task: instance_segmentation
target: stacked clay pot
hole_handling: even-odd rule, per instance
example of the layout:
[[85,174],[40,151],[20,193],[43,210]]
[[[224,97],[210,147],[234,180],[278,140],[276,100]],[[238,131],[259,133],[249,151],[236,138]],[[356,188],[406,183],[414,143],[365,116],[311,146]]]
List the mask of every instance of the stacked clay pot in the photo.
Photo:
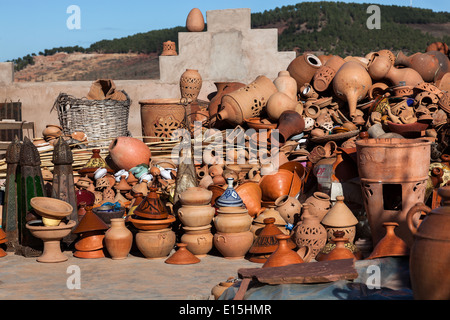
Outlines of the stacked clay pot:
[[211,206],[212,193],[211,191],[201,187],[190,187],[179,195],[181,206],[178,210],[178,217],[183,225],[183,230],[184,232],[181,238],[181,242],[187,244],[187,249],[192,253],[198,257],[204,256],[213,248],[213,236],[211,232],[211,224],[215,214],[215,208]]

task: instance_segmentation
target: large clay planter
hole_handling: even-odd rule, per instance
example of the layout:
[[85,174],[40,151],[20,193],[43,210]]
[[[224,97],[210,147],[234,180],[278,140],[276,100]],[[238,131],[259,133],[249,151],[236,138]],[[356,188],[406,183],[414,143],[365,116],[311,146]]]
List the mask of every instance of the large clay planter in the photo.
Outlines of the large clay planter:
[[408,57],[404,53],[400,51],[397,55],[395,61],[395,66],[399,65],[414,69],[418,72],[424,81],[429,82],[434,82],[441,79],[446,72],[450,71],[449,66],[450,65],[449,58],[443,53],[439,51],[430,51],[423,53],[419,52],[412,55]]
[[176,237],[174,232],[171,229],[167,228],[166,229],[156,230],[151,230],[143,231],[141,230],[136,234],[135,239],[136,245],[140,252],[148,259],[157,259],[166,258],[170,253],[174,247],[176,241]]
[[123,169],[127,171],[136,166],[142,164],[149,165],[150,160],[151,156],[151,152],[148,146],[141,140],[136,138],[130,137],[118,137],[113,140],[109,146],[109,154],[114,163],[119,169]]
[[111,227],[106,231],[104,239],[105,243],[105,247],[113,260],[118,260],[127,258],[132,246],[133,242],[133,235],[131,231],[125,226],[125,220],[122,218],[111,219]]
[[260,187],[257,182],[250,181],[246,181],[246,182],[239,184],[235,189],[238,194],[242,200],[248,212],[251,217],[255,217],[261,210],[261,206],[262,192]]
[[302,133],[305,127],[305,122],[303,116],[296,111],[290,110],[285,110],[280,116],[278,120],[279,125],[278,126],[280,143],[284,143],[291,137],[298,134]]
[[200,32],[204,30],[205,24],[203,15],[201,11],[197,8],[193,8],[189,13],[186,19],[186,29],[190,32]]
[[181,98],[189,99],[192,101],[196,101],[201,89],[202,85],[202,78],[198,70],[192,69],[186,69],[186,71],[181,75],[180,80],[180,84]]
[[205,225],[207,226],[193,227],[183,227],[184,233],[181,237],[181,242],[187,244],[187,249],[197,257],[201,257],[205,256],[211,250],[213,246],[213,235],[211,232],[211,225]]
[[179,199],[182,205],[195,205],[197,206],[206,205],[210,203],[212,198],[213,192],[204,188],[200,187],[191,187],[179,194]]
[[245,232],[235,233],[225,233],[217,232],[214,234],[213,243],[215,247],[221,253],[224,258],[229,259],[243,259],[253,243],[254,237],[250,230]]
[[409,247],[412,243],[412,235],[406,224],[406,214],[413,205],[424,200],[426,185],[429,175],[431,144],[430,140],[420,139],[379,138],[375,139],[362,139],[356,141],[358,171],[361,182],[364,203],[371,231],[373,245],[375,246],[385,233],[383,222],[397,222],[399,226],[396,231],[398,236],[405,241]]
[[[432,210],[422,203],[415,206],[407,213],[407,223],[414,236],[414,240],[410,252],[410,276],[414,299],[423,300],[450,300],[450,274],[447,267],[450,256],[450,237],[447,230],[450,226],[450,187],[446,186],[438,189],[438,195],[443,198],[441,206]],[[426,214],[418,228],[417,228],[413,218],[415,213],[425,212]]]
[[315,73],[322,65],[322,63],[318,57],[313,54],[309,53],[305,53],[302,55],[297,57],[291,62],[287,68],[291,76],[296,80],[297,84],[297,91],[299,91],[302,86],[306,83],[310,83]]
[[215,208],[210,205],[194,206],[184,205],[178,209],[178,217],[184,226],[193,227],[198,227],[207,225],[211,223],[213,218],[215,214]]
[[249,215],[247,210],[243,208],[239,207],[225,207],[217,209],[217,215],[214,219],[214,224],[218,232],[227,233],[233,233],[249,231],[253,221],[253,218]]
[[184,104],[178,99],[149,99],[145,100],[139,101],[140,106],[143,140],[145,143],[150,142],[159,142],[173,138],[173,134],[184,122],[186,112]]
[[372,84],[372,80],[371,77],[367,71],[360,63],[349,61],[342,65],[335,75],[332,83],[334,92],[338,98],[348,103],[348,105],[350,116],[356,115],[357,103],[365,98]]
[[280,92],[281,92],[285,94],[294,101],[297,101],[297,84],[296,80],[292,77],[290,75],[289,71],[280,71],[277,78],[273,81],[279,93]]
[[265,76],[261,75],[256,78],[253,82],[237,90],[223,96],[221,102],[221,109],[217,115],[217,120],[225,120],[231,124],[236,125],[242,125],[245,119],[260,116],[261,112],[266,106],[267,102],[271,95],[277,92],[277,89],[271,80]]

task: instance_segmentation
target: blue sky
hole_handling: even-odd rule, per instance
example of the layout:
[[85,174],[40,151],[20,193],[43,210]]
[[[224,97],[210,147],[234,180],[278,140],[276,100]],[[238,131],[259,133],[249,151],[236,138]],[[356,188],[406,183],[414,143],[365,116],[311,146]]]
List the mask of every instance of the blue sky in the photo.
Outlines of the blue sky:
[[[76,45],[87,47],[94,42],[105,39],[113,39],[148,31],[185,25],[186,16],[192,8],[196,7],[201,10],[206,20],[206,11],[211,10],[243,8],[250,8],[252,13],[298,3],[303,0],[229,0],[225,1],[209,0],[131,0],[127,1],[119,0],[12,0],[0,0],[0,62],[25,56],[25,55],[61,46],[72,46]],[[450,12],[450,0],[395,0],[363,1],[355,0],[346,2],[408,6],[412,3],[413,7],[417,7]],[[77,5],[80,9],[81,29],[71,30],[67,28],[66,21],[72,15],[66,11],[70,5]]]

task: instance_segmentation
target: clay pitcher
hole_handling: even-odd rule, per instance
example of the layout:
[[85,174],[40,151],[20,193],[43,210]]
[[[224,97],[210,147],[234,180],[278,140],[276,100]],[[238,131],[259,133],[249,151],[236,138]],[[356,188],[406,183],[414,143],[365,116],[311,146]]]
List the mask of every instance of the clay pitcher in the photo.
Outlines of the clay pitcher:
[[295,58],[289,65],[287,69],[292,77],[296,80],[297,84],[297,91],[299,91],[302,86],[306,83],[310,83],[316,71],[322,66],[322,62],[316,55],[309,53],[304,52],[304,54]]
[[350,116],[356,116],[357,103],[365,98],[372,84],[372,80],[371,77],[365,68],[357,62],[350,61],[343,64],[336,74],[333,80],[333,88],[334,92],[338,98],[344,101],[347,101],[350,113]]
[[[450,274],[447,267],[450,260],[450,236],[448,232],[450,225],[450,186],[446,186],[438,189],[438,194],[442,199],[441,206],[432,210],[423,203],[418,203],[408,211],[406,218],[407,224],[413,235],[414,240],[410,252],[410,276],[414,299],[423,300],[450,300]],[[417,228],[416,226],[413,217],[417,212],[424,212],[427,214]]]

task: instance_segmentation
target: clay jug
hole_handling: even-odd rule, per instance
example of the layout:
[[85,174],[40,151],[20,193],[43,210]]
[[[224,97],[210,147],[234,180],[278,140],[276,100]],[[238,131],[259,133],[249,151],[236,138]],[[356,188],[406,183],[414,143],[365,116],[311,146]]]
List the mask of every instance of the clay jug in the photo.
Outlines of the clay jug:
[[331,199],[329,195],[325,193],[321,192],[314,192],[311,196],[306,199],[304,203],[309,205],[308,209],[309,213],[318,217],[321,222],[323,218],[328,212],[331,208]]
[[290,240],[290,235],[276,235],[276,240],[278,241],[278,245],[277,249],[273,252],[265,262],[261,268],[275,267],[279,267],[294,264],[304,263],[305,262],[299,254],[291,249],[288,245],[288,240]]
[[283,111],[278,120],[279,140],[282,144],[286,142],[291,137],[302,133],[305,127],[305,122],[303,116],[296,111],[292,110]]
[[267,102],[271,95],[277,92],[277,89],[271,80],[265,76],[262,75],[257,77],[254,81],[246,86],[223,96],[221,102],[221,108],[217,115],[217,120],[225,120],[234,125],[242,125],[245,119],[247,119],[260,116],[261,112],[266,106]]
[[434,82],[442,78],[445,73],[449,71],[449,60],[447,56],[441,52],[437,51],[430,51],[423,53],[419,52],[412,55],[408,57],[401,51],[397,55],[395,61],[395,65],[398,66],[399,65],[414,69],[418,72],[424,81],[429,82]]
[[314,259],[320,251],[327,243],[327,232],[324,226],[320,222],[319,217],[312,215],[309,211],[309,205],[304,203],[303,208],[303,212],[301,221],[299,221],[295,229],[295,234],[294,238],[296,243],[299,248],[305,246],[309,248],[310,254],[310,258]]
[[[438,189],[438,194],[442,199],[441,206],[432,210],[422,203],[418,204],[410,209],[407,214],[406,222],[413,235],[414,240],[410,252],[410,276],[414,299],[423,300],[450,300],[450,275],[447,271],[447,267],[450,256],[450,237],[447,230],[450,226],[450,186],[446,186]],[[420,224],[417,228],[412,218],[419,212],[427,213]]]
[[276,199],[275,204],[275,208],[280,214],[286,222],[292,224],[300,218],[300,214],[302,207],[302,205],[298,199],[287,195],[284,195]]
[[297,57],[288,65],[287,69],[290,73],[291,77],[295,79],[297,83],[297,91],[299,91],[302,86],[306,83],[310,83],[316,71],[322,66],[322,62],[320,60],[316,55],[306,52],[302,55]]
[[150,161],[151,156],[151,152],[148,146],[142,141],[136,138],[130,137],[118,137],[113,140],[109,146],[109,153],[115,165],[121,169],[127,170],[127,171],[136,166],[143,164],[148,165]]
[[111,227],[106,231],[104,239],[106,248],[108,252],[113,260],[126,259],[131,249],[133,241],[133,235],[131,231],[125,226],[125,219],[121,218],[112,218],[111,221]]
[[336,196],[336,202],[323,218],[321,222],[325,227],[327,231],[329,242],[333,238],[334,232],[339,231],[344,231],[344,237],[347,238],[350,243],[353,243],[355,237],[356,231],[356,226],[359,222],[352,212],[345,203],[344,200],[345,200],[343,196]]
[[203,15],[201,11],[197,8],[193,8],[189,13],[186,19],[186,29],[190,32],[200,32],[204,30],[205,24]]
[[288,97],[294,101],[297,101],[297,84],[296,80],[292,77],[290,75],[289,71],[280,71],[277,78],[273,81],[278,91],[283,93],[287,95]]
[[348,103],[348,107],[350,112],[350,116],[356,116],[357,103],[365,98],[372,84],[372,80],[371,77],[367,71],[360,63],[349,61],[344,63],[338,71],[335,76],[332,83],[334,92],[338,98]]
[[181,75],[180,80],[180,84],[181,98],[189,99],[192,101],[196,101],[202,87],[202,78],[198,70],[192,69],[186,69],[186,71]]
[[284,111],[288,110],[295,111],[302,109],[302,103],[296,100],[291,99],[285,93],[281,92],[277,92],[272,94],[267,102],[266,111],[268,116],[271,121],[276,122]]

